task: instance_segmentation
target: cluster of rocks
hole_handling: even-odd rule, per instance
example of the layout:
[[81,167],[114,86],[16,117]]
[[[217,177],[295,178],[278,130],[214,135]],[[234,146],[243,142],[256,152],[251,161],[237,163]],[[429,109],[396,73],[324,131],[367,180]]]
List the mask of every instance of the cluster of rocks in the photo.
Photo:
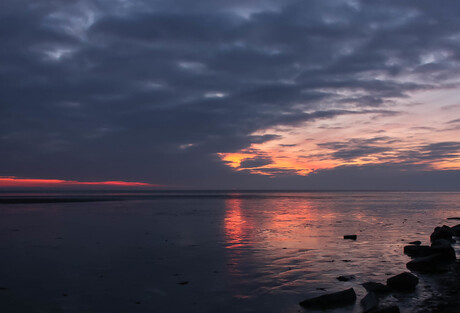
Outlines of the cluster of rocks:
[[430,237],[431,245],[421,245],[420,241],[411,242],[410,245],[404,246],[404,253],[414,259],[407,263],[407,268],[413,271],[424,273],[436,273],[448,271],[456,259],[455,249],[450,245],[455,242],[452,236],[460,236],[460,224],[453,227],[451,227],[444,225],[441,227],[436,227]]
[[[413,241],[404,247],[404,253],[413,258],[406,266],[409,270],[424,273],[435,273],[448,271],[450,267],[456,260],[456,254],[451,244],[455,242],[454,236],[460,237],[460,224],[453,227],[449,227],[445,225],[441,227],[436,227],[430,237],[431,245],[422,245],[421,241]],[[415,289],[419,281],[418,277],[408,272],[407,271],[387,279],[386,285],[378,282],[367,282],[362,284],[368,293],[360,301],[363,312],[376,313],[396,313],[400,312],[399,307],[395,305],[379,308],[379,298],[394,291],[399,292],[411,292]],[[345,290],[316,297],[307,299],[298,304],[304,308],[317,309],[323,310],[353,304],[356,302],[356,294],[353,287]],[[340,281],[348,281],[354,278],[353,274],[348,276],[340,276],[336,279]],[[343,239],[349,239],[356,240],[356,235],[346,235]]]

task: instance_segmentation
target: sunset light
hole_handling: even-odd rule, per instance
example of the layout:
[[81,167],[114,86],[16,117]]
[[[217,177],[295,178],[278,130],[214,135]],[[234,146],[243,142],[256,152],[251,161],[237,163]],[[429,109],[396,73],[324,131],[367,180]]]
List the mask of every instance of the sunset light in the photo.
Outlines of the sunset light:
[[108,181],[90,182],[69,180],[49,179],[37,179],[19,178],[12,176],[8,177],[0,177],[0,187],[66,187],[87,186],[91,186],[124,187],[156,187],[161,186],[152,184],[139,182],[113,181]]

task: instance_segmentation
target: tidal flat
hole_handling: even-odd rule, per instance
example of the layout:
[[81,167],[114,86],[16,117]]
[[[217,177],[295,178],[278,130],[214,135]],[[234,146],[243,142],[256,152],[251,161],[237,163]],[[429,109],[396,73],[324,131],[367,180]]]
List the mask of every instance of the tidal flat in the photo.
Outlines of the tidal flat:
[[[247,312],[304,312],[298,303],[304,299],[351,288],[356,291],[357,299],[355,304],[333,309],[327,312],[363,312],[359,301],[367,294],[361,283],[372,281],[385,283],[388,278],[408,270],[405,264],[411,260],[402,250],[410,242],[419,240],[428,245],[435,226],[459,224],[458,220],[448,218],[460,216],[460,193],[450,192],[178,192],[173,193],[154,193],[86,195],[1,195],[17,200],[0,202],[0,312]],[[452,299],[458,298],[458,264],[450,274],[417,274],[419,283],[413,292],[391,293],[379,300],[382,306],[398,305],[402,312],[450,312]],[[343,236],[356,234],[356,240],[345,240]],[[459,244],[452,244],[458,256]],[[340,276],[350,279],[338,280]]]

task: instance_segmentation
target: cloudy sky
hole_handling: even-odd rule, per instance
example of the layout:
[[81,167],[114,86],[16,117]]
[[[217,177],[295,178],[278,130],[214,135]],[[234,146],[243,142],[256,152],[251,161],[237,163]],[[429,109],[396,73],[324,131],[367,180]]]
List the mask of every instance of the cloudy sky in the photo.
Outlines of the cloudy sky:
[[460,189],[460,0],[376,0],[372,1],[346,0],[231,0],[3,0],[0,5],[0,186],[73,185],[130,185],[174,188],[309,189]]

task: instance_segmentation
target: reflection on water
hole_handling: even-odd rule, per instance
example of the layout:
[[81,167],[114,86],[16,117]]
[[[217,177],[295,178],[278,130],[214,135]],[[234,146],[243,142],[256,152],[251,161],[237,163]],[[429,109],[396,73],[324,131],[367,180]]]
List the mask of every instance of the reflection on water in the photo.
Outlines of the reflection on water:
[[241,204],[243,200],[236,198],[232,198],[227,200],[226,201],[226,212],[224,222],[224,226],[227,244],[227,248],[237,248],[243,246],[243,242],[245,237],[250,229],[250,225],[243,225],[249,222],[243,217]]
[[[271,312],[299,312],[298,302],[309,297],[353,287],[361,298],[365,292],[360,284],[367,281],[385,282],[389,276],[404,271],[408,257],[402,254],[403,245],[412,240],[422,240],[425,245],[434,226],[445,224],[454,226],[457,221],[446,221],[447,217],[459,215],[460,193],[303,193],[274,193],[189,195],[147,196],[124,201],[19,205],[0,205],[0,269],[1,287],[8,287],[8,292],[0,291],[0,312],[185,312]],[[413,305],[422,301],[429,293],[426,288],[429,278],[421,277],[420,285],[415,294],[384,298],[383,303],[397,303],[408,312]],[[336,278],[341,275],[355,275],[355,280],[340,283]],[[338,312],[361,312],[361,307],[357,304]],[[345,234],[358,234],[358,241],[343,240]],[[70,295],[62,298],[62,292]]]
[[[440,214],[439,207],[454,204],[448,196],[419,194],[408,200],[407,194],[394,194],[366,195],[366,197],[353,197],[346,193],[341,195],[318,197],[269,198],[262,199],[230,198],[225,200],[225,212],[223,226],[229,267],[228,271],[234,297],[240,299],[264,299],[269,296],[280,296],[300,300],[300,294],[311,296],[322,294],[326,291],[336,291],[353,286],[360,297],[366,293],[360,284],[367,281],[385,282],[388,277],[406,270],[405,263],[409,260],[402,252],[402,248],[406,242],[417,239],[427,242],[430,233],[434,226],[445,223],[444,218],[450,214],[454,214],[456,205],[447,207]],[[414,301],[420,300],[429,295],[421,290],[414,299],[406,299],[399,305],[408,307],[412,306]],[[356,279],[350,282],[340,282],[335,279],[341,275],[354,275]],[[358,241],[343,240],[344,234],[358,234]],[[357,305],[344,311],[359,312],[361,308]],[[394,303],[397,299],[389,297],[383,302]],[[293,310],[298,309],[294,305],[285,307]]]

